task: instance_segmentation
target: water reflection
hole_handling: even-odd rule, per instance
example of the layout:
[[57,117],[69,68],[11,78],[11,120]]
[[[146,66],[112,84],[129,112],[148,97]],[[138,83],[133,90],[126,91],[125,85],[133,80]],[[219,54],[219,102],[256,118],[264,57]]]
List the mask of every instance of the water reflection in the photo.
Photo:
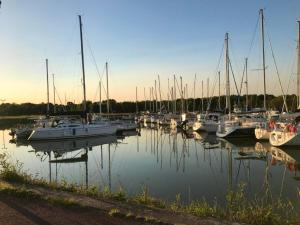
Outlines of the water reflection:
[[[41,177],[46,178],[53,182],[64,180],[84,185],[95,185],[99,187],[107,186],[110,190],[115,191],[121,186],[130,194],[134,194],[140,191],[141,186],[146,185],[152,194],[172,201],[179,192],[186,203],[192,199],[200,199],[204,197],[208,200],[223,199],[227,191],[235,188],[240,182],[247,183],[247,193],[251,196],[261,192],[267,187],[275,195],[294,198],[299,178],[299,153],[295,150],[280,149],[272,147],[267,143],[249,139],[234,139],[230,141],[216,138],[216,136],[203,133],[186,133],[179,130],[162,129],[156,126],[149,126],[136,131],[125,133],[119,137],[88,138],[75,140],[25,143],[9,143],[3,151],[11,151],[14,158],[24,162],[24,167],[33,174],[38,173]],[[6,130],[3,137],[7,137]]]

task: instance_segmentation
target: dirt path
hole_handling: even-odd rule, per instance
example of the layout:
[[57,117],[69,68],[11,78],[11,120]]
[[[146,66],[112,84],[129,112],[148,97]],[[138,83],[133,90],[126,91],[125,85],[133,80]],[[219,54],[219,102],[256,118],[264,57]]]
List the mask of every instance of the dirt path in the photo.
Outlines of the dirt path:
[[2,197],[0,200],[0,224],[7,225],[18,225],[22,224],[31,225],[46,225],[55,224],[60,225],[73,224],[84,225],[82,224],[101,225],[124,225],[131,224],[135,225],[140,224],[149,224],[144,222],[118,218],[109,216],[107,213],[98,209],[88,208],[75,206],[67,207],[63,206],[53,205],[44,201],[36,200],[28,200],[20,199],[13,197]]
[[[42,196],[42,198],[32,199],[15,197],[17,195],[0,195],[0,225],[4,224],[12,225],[27,224],[25,225],[38,224],[46,225],[51,224],[70,224],[127,225],[135,225],[139,224],[143,225],[152,224],[168,225],[172,224],[209,225],[219,225],[223,224],[234,225],[239,225],[241,224],[221,221],[211,218],[206,219],[184,214],[172,212],[168,210],[150,207],[138,204],[107,199],[97,199],[75,193],[60,191],[42,187],[32,186],[25,188],[36,196]],[[6,186],[18,190],[21,186],[0,181],[2,186]],[[119,213],[112,216],[108,215],[115,209]],[[59,203],[53,203],[52,199],[60,199]],[[68,204],[67,200],[71,200],[72,204]],[[130,218],[125,216],[131,214]]]

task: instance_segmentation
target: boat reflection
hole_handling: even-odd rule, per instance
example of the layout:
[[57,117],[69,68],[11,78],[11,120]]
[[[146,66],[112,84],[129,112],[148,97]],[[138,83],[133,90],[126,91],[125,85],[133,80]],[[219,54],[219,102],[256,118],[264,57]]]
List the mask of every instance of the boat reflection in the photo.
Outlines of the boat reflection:
[[92,150],[93,147],[107,144],[116,143],[117,141],[117,136],[104,136],[102,137],[85,138],[70,140],[60,140],[46,141],[42,141],[30,142],[29,144],[35,151],[36,152],[51,152],[51,151],[56,153],[59,155],[61,155],[67,152],[70,152],[82,149],[85,149]]

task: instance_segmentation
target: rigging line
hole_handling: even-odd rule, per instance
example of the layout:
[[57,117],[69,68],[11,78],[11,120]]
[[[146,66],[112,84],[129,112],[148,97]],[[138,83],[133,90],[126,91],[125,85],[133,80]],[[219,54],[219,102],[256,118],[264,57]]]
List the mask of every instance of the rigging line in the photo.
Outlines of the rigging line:
[[181,99],[182,98],[184,98],[183,93],[182,92],[184,91],[180,90],[182,88],[179,88],[179,86],[176,76],[175,78],[175,82],[176,80],[177,87],[179,91]]
[[67,111],[65,106],[62,102],[58,92],[55,86],[55,91],[59,100],[61,105],[63,106],[63,110],[66,111]]
[[286,96],[283,90],[283,89],[279,73],[277,65],[275,58],[274,52],[273,49],[270,38],[268,31],[267,30],[267,34],[268,38],[271,51],[272,56],[276,71],[277,76],[279,81],[280,87],[283,97],[283,99],[286,111],[288,112],[288,108],[286,102]]
[[248,51],[247,57],[248,59],[250,55],[253,48],[254,42],[258,28],[258,26],[260,19],[260,15],[258,15],[256,24],[253,35],[251,40],[250,47]]
[[89,50],[91,55],[92,60],[96,68],[96,70],[100,78],[101,81],[102,77],[101,77],[99,69],[94,55],[93,51],[92,51],[90,43],[86,33],[85,32],[85,37],[87,44]]
[[[239,92],[241,95],[243,85],[243,81],[245,73],[246,67],[246,63],[244,63],[243,73],[242,76],[240,88]],[[246,84],[246,81],[245,82]]]
[[209,102],[207,108],[207,112],[210,107],[214,92],[217,80],[218,80],[218,70],[220,66],[222,55],[223,57],[225,42],[224,44],[223,42],[222,47],[218,61],[215,71],[216,76],[215,79],[215,80],[212,91],[211,96],[209,99]]
[[229,57],[229,61],[230,69],[232,73],[235,85],[238,96],[240,96],[240,95],[237,85],[235,77],[232,66],[230,58]]
[[292,61],[291,67],[291,71],[288,73],[290,73],[288,87],[286,91],[287,96],[288,94],[289,87],[290,85],[290,81],[292,80],[293,74],[293,69],[295,65],[296,57],[296,52],[293,54],[295,54]]
[[[102,81],[104,72],[105,68],[105,65],[103,71],[102,70],[102,74],[100,74],[99,68],[98,66],[93,52],[88,38],[86,33],[85,32],[85,37],[89,51],[91,55],[90,55],[94,64],[96,68],[97,73],[99,76],[100,81]],[[107,95],[107,93],[105,87],[103,86],[105,94]],[[100,82],[102,83],[104,82]]]

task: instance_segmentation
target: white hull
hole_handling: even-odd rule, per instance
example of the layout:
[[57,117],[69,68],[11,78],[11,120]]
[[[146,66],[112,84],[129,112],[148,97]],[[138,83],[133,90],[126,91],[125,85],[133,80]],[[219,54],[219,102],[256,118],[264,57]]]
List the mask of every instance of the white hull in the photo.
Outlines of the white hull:
[[276,131],[271,132],[269,141],[272,146],[300,146],[300,133],[295,133],[283,131],[274,130]]
[[255,135],[256,139],[261,140],[269,140],[269,139],[271,132],[270,130],[263,128],[256,128],[255,131]]
[[209,133],[216,133],[218,129],[218,124],[219,123],[211,121],[213,122],[195,122],[193,125],[193,130],[196,131],[203,131]]
[[115,134],[118,128],[108,125],[86,124],[88,125],[81,125],[73,127],[69,126],[64,127],[44,128],[38,128],[34,130],[33,131],[28,139],[29,140],[31,141],[36,140],[46,140],[67,139],[97,136],[102,136]]

